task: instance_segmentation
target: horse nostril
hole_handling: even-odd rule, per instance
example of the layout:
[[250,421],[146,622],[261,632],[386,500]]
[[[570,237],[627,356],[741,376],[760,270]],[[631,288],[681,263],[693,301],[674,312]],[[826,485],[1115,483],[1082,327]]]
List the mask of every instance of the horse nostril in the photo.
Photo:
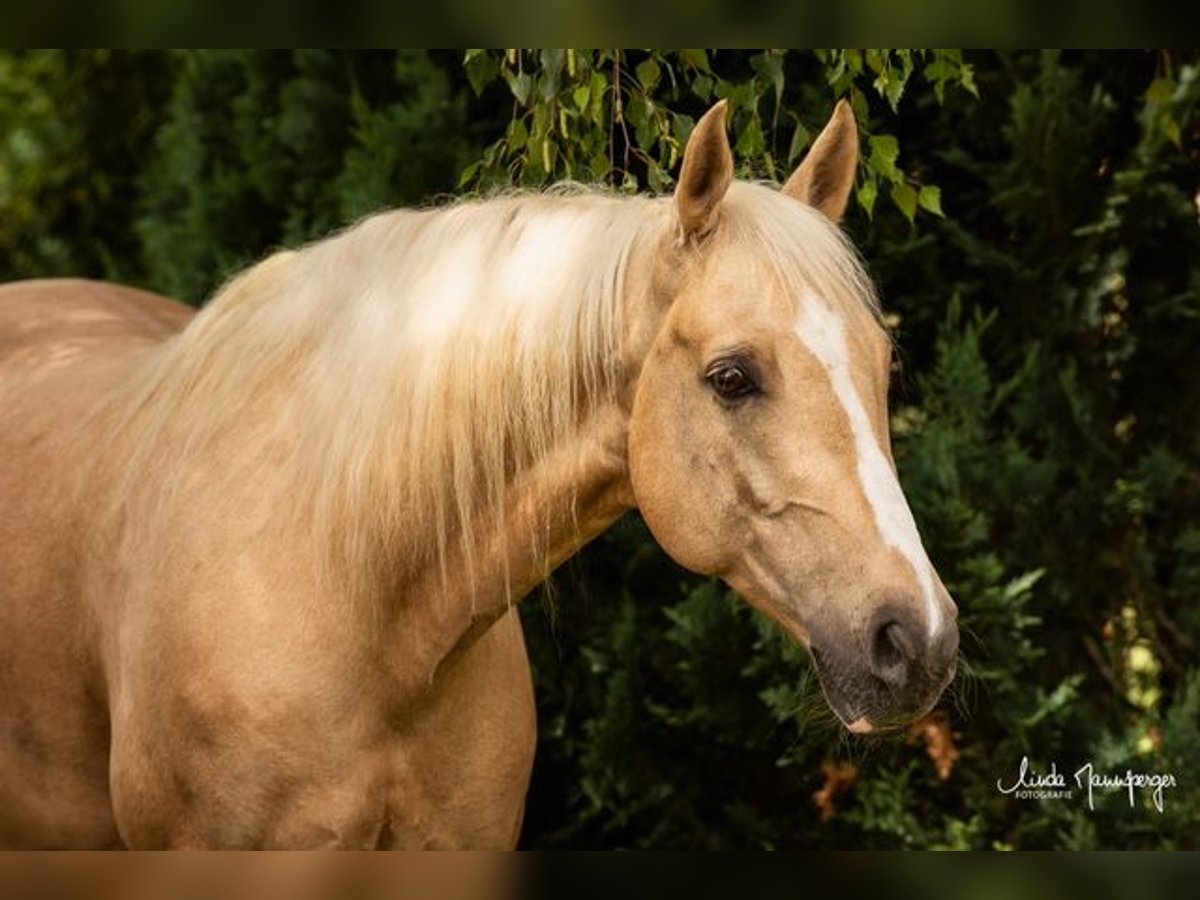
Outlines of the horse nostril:
[[906,684],[911,663],[914,659],[913,644],[906,628],[898,621],[890,620],[884,622],[876,629],[872,638],[869,660],[871,672],[877,677],[893,688],[901,688]]

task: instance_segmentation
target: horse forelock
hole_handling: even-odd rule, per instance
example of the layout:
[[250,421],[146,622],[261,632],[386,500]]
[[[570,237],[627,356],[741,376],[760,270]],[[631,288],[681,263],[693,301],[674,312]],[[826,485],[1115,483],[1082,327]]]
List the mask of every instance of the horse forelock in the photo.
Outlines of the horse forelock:
[[857,251],[842,231],[821,213],[766,184],[735,182],[727,194],[723,210],[723,230],[734,251],[762,259],[775,274],[798,310],[807,295],[813,292],[846,313],[853,313],[864,308],[878,321],[882,316],[874,285]]

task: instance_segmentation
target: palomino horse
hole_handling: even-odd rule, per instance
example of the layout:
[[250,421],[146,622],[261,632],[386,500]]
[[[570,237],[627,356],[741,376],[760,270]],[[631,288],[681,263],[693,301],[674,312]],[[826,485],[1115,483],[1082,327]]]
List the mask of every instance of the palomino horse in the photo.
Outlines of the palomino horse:
[[689,141],[673,199],[561,191],[382,214],[303,250],[276,254],[235,278],[200,313],[140,291],[72,280],[11,284],[0,295],[0,843],[42,846],[509,846],[517,838],[536,737],[531,679],[513,603],[626,510],[639,508],[658,542],[684,567],[720,577],[812,650],[830,706],[853,732],[878,730],[926,712],[951,678],[958,645],[954,606],[926,557],[891,462],[886,409],[890,348],[867,276],[837,227],[857,170],[857,125],[844,102],[784,189],[734,181],[723,103],[705,114]]

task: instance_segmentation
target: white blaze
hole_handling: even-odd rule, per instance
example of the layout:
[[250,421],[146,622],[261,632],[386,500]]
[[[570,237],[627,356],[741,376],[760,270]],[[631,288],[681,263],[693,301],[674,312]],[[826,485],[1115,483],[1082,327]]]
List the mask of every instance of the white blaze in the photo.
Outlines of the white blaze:
[[915,521],[893,470],[882,450],[851,376],[849,353],[843,320],[817,296],[809,294],[803,298],[794,329],[802,341],[826,369],[834,392],[847,414],[856,446],[858,476],[873,512],[882,540],[906,558],[914,570],[922,591],[927,609],[929,632],[935,635],[941,623],[941,613],[933,583],[932,568],[921,542]]

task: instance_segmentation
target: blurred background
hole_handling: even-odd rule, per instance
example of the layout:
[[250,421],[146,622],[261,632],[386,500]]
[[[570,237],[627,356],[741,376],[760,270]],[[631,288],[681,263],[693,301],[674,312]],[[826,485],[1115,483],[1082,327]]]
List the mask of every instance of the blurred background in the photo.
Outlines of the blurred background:
[[[613,190],[668,192],[693,122],[719,96],[731,102],[731,138],[742,176],[784,180],[843,95],[852,101],[863,131],[863,159],[847,228],[876,277],[900,352],[891,401],[897,465],[933,561],[961,608],[963,671],[941,708],[901,736],[870,742],[846,739],[828,712],[804,654],[718,583],[693,577],[667,561],[635,514],[625,517],[522,607],[537,683],[541,735],[522,844],[528,847],[755,848],[1200,848],[1200,52],[734,51],[593,50],[40,52],[0,53],[0,278],[72,275],[111,279],[200,304],[230,275],[275,248],[310,241],[377,209],[565,179],[608,184]],[[1174,775],[1159,812],[1148,790],[1097,790],[1094,798],[1020,799],[997,790],[1014,782],[1023,756],[1040,773],[1055,765],[1073,789],[1076,769]]]

